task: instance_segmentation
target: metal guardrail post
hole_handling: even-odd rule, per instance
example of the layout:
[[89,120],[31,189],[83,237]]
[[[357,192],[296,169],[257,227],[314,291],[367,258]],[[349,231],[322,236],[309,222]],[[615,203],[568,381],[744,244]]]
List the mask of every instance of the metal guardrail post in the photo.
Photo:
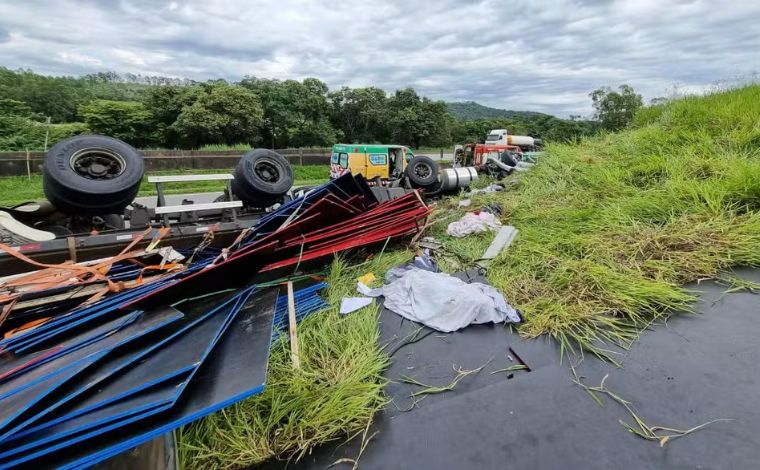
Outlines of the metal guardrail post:
[[[163,192],[162,183],[160,182],[156,182],[157,200],[157,206],[160,207],[166,205],[165,197]],[[164,213],[163,218],[164,225],[168,227],[169,225],[169,215]]]

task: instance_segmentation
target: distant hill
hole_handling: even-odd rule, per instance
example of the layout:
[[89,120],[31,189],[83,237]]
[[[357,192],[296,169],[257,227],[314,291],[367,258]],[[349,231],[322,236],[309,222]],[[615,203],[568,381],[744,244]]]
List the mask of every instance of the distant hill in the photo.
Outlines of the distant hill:
[[451,102],[447,103],[448,111],[459,120],[463,121],[467,121],[479,119],[509,119],[519,117],[526,117],[549,116],[543,113],[528,111],[517,111],[501,109],[484,106],[473,101],[465,102]]

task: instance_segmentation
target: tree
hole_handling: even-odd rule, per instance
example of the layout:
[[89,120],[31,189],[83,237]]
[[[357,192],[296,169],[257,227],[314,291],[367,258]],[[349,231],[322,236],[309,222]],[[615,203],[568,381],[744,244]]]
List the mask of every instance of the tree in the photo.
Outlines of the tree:
[[422,119],[422,111],[421,100],[413,88],[407,88],[402,90],[397,90],[394,95],[389,98],[386,115],[387,128],[389,129],[389,136],[393,143],[403,144],[418,147],[421,145],[422,138],[425,131]]
[[163,85],[151,87],[144,96],[145,106],[150,109],[154,118],[155,134],[161,145],[168,147],[175,147],[181,144],[182,137],[172,125],[174,124],[185,107],[192,105],[204,92],[200,86],[186,86]]
[[418,148],[425,145],[436,146],[448,144],[451,140],[450,121],[446,103],[442,101],[434,101],[427,98],[421,99],[414,89],[408,88],[401,90],[397,90],[393,96],[388,100],[387,113],[387,124],[390,136],[394,143],[399,143],[413,146]]
[[79,112],[87,125],[93,132],[118,138],[138,147],[148,146],[156,142],[153,133],[153,115],[142,103],[136,102],[101,100],[94,100],[87,104],[80,106]]
[[263,143],[274,148],[282,148],[290,146],[317,145],[330,145],[335,142],[336,136],[335,130],[329,120],[329,112],[327,98],[328,86],[316,78],[306,78],[301,82],[294,80],[279,81],[247,77],[239,84],[258,95],[262,102],[264,111]]
[[341,132],[344,141],[348,143],[373,142],[382,140],[385,132],[384,125],[387,100],[385,91],[377,87],[355,88],[344,87],[339,90],[329,94],[330,108],[330,118],[335,128]]
[[234,144],[244,142],[253,144],[260,136],[260,127],[263,123],[263,110],[258,96],[246,88],[224,84],[214,84],[192,104],[184,108],[173,125],[174,130],[186,137],[186,142],[196,147],[206,144]]
[[335,130],[326,119],[321,119],[317,121],[308,121],[294,129],[289,130],[289,146],[294,147],[308,147],[313,146],[326,147],[331,146],[337,142],[336,134]]
[[315,78],[307,78],[300,82],[291,79],[284,82],[290,102],[290,124],[288,130],[288,146],[295,146],[299,147],[311,145],[328,146],[335,143],[336,134],[329,120],[327,99],[328,89],[327,85]]
[[240,85],[254,92],[259,98],[263,107],[262,143],[273,148],[283,148],[287,143],[290,128],[293,121],[293,115],[291,107],[292,102],[287,89],[280,80],[259,79],[254,77],[247,77],[241,81]]
[[12,99],[24,102],[34,112],[46,116],[50,116],[54,122],[74,121],[77,117],[77,110],[79,105],[90,100],[91,96],[79,80],[71,77],[50,77],[36,74],[29,70],[12,71],[5,68],[0,68],[0,99]]
[[593,106],[596,110],[595,117],[600,123],[602,128],[613,131],[619,130],[627,126],[633,119],[636,112],[642,105],[643,101],[641,95],[635,93],[634,89],[628,85],[622,85],[618,87],[619,91],[614,91],[609,87],[603,87],[594,91],[589,94],[593,102]]

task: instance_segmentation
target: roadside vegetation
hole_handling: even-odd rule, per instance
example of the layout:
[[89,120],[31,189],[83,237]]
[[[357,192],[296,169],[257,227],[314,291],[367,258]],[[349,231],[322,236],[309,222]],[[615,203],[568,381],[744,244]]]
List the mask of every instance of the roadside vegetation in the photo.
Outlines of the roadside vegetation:
[[[690,97],[640,110],[631,129],[584,140],[574,145],[552,145],[533,171],[519,175],[517,189],[475,196],[469,211],[495,202],[503,207],[502,223],[515,225],[521,232],[509,250],[494,260],[487,276],[525,316],[526,322],[517,331],[529,338],[548,333],[562,345],[565,354],[590,352],[613,362],[647,326],[672,314],[689,311],[694,297],[682,287],[687,282],[714,277],[733,266],[760,266],[760,86],[751,86],[702,97]],[[384,401],[382,371],[389,359],[377,343],[377,307],[370,307],[341,319],[336,312],[341,297],[354,293],[355,277],[372,270],[380,279],[387,268],[412,257],[408,250],[389,247],[382,256],[352,269],[347,261],[336,261],[331,267],[329,300],[332,307],[309,318],[298,329],[306,367],[299,374],[292,370],[284,343],[276,343],[270,363],[270,377],[265,393],[185,428],[180,435],[182,461],[191,468],[243,468],[271,458],[301,458],[312,446],[333,440],[344,440],[363,431]],[[445,242],[450,256],[444,264],[448,270],[461,269],[476,261],[489,244],[493,234],[456,239],[444,235],[447,224],[465,214],[456,197],[440,201],[434,216],[435,224],[428,233]]]
[[[450,147],[455,143],[483,140],[490,129],[506,127],[516,134],[539,134],[551,141],[566,141],[595,132],[596,127],[591,121],[567,120],[537,113],[487,114],[468,112],[459,115],[460,108],[422,96],[410,87],[390,93],[377,87],[329,89],[325,83],[316,78],[283,81],[246,77],[235,83],[218,80],[199,82],[183,79],[104,72],[77,77],[50,77],[27,70],[10,70],[0,66],[0,150],[45,150],[46,134],[49,145],[70,136],[88,132],[119,138],[138,148],[198,149],[208,146],[233,146],[278,148],[305,147],[326,147],[338,142],[393,143],[419,147]],[[493,116],[499,119],[482,119]]]
[[[0,206],[9,207],[26,202],[40,200],[45,198],[42,187],[42,175],[35,174],[30,177],[20,176],[0,177]],[[294,186],[311,186],[326,182],[329,177],[329,165],[292,165],[295,179]],[[224,190],[226,184],[222,181],[198,181],[196,182],[174,183],[164,185],[164,194],[179,194],[220,191]],[[155,185],[148,182],[148,176],[184,174],[203,174],[233,172],[232,168],[228,169],[205,170],[195,169],[183,169],[148,172],[143,179],[138,196],[156,196]]]

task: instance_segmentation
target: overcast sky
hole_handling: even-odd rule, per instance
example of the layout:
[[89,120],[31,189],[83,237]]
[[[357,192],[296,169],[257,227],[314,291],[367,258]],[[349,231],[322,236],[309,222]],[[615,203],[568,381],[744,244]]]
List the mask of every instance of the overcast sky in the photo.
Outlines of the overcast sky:
[[81,74],[106,70],[197,79],[222,78],[235,81],[247,75],[280,79],[316,76],[332,87],[376,85],[390,91],[410,85],[429,97],[454,101],[473,100],[492,107],[546,112],[562,116],[591,113],[589,92],[599,86],[629,83],[647,99],[665,95],[675,84],[686,90],[699,90],[716,82],[750,76],[760,70],[760,0],[729,1],[606,0],[552,1],[396,0],[392,1],[330,0],[281,0],[277,1],[219,0],[0,0],[0,66],[30,68],[43,74]]

